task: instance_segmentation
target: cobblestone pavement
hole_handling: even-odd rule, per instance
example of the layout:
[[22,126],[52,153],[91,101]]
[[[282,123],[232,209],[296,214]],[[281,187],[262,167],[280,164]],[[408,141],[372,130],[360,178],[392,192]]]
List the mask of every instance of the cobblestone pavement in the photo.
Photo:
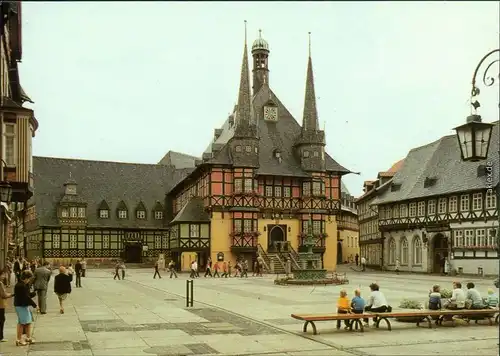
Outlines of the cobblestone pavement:
[[[498,355],[498,328],[485,325],[442,327],[435,329],[418,328],[413,324],[393,322],[393,331],[367,329],[365,333],[336,330],[333,322],[317,323],[320,335],[303,334],[301,323],[289,317],[291,313],[333,312],[340,288],[345,287],[351,297],[354,288],[361,287],[363,294],[368,294],[368,285],[373,281],[379,282],[390,303],[395,306],[404,298],[424,300],[430,287],[436,282],[449,289],[452,278],[438,276],[347,273],[351,284],[344,286],[274,286],[273,277],[253,278],[209,279],[201,278],[194,281],[194,308],[185,308],[186,275],[176,279],[165,278],[153,280],[151,270],[131,269],[125,281],[113,281],[111,271],[91,270],[83,281],[83,288],[74,290],[67,302],[65,315],[59,315],[56,297],[49,293],[48,314],[35,316],[34,335],[37,342],[29,347],[14,346],[16,317],[11,308],[7,310],[6,336],[11,341],[0,344],[0,355],[54,356],[121,355],[264,355],[268,356],[289,355],[358,355],[399,355],[403,354],[422,355]],[[488,287],[493,287],[491,280],[476,280],[479,290],[485,293]]]

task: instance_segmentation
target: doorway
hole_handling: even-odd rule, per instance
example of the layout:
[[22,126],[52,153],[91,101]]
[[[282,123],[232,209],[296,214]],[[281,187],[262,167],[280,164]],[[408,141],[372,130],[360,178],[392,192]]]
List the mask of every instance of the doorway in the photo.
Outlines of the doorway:
[[343,262],[342,256],[343,256],[342,246],[342,242],[340,241],[338,241],[337,244],[337,264],[342,264]]
[[433,249],[433,254],[432,273],[444,273],[444,268],[445,262],[448,256],[448,241],[447,237],[440,233],[439,233],[434,236],[432,245]]
[[124,258],[126,263],[141,263],[142,261],[142,245],[139,243],[126,243],[125,246],[125,251]]
[[268,226],[269,235],[268,240],[268,249],[271,250],[276,250],[278,247],[279,243],[286,241],[286,239],[284,229],[281,225],[270,225],[272,226]]

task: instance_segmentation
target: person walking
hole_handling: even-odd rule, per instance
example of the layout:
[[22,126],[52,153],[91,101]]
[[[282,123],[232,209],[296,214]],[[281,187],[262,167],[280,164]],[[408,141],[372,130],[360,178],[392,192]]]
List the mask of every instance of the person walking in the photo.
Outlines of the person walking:
[[364,256],[361,257],[361,263],[363,273],[365,270],[366,272],[366,260]]
[[219,270],[220,266],[219,268],[219,264],[220,263],[216,262],[214,264],[214,272],[213,277],[216,278],[214,277],[220,278]]
[[210,257],[209,257],[206,263],[206,272],[204,276],[206,278],[208,276],[213,277],[211,272],[212,262]]
[[159,263],[160,262],[156,261],[154,267],[154,274],[153,279],[156,279],[157,274],[160,280],[161,278],[161,276],[159,272]]
[[[86,275],[87,263],[85,259],[82,259],[81,264],[81,277],[86,277]],[[81,284],[80,282],[80,286],[81,288]]]
[[16,284],[20,279],[20,274],[22,270],[22,268],[21,261],[19,257],[16,257],[16,258],[13,265],[13,269],[15,276],[16,280]]
[[197,268],[198,268],[196,260],[195,260],[191,262],[191,271],[190,278],[196,278],[198,275]]
[[360,254],[356,253],[355,258],[355,263],[357,267],[359,264],[359,255]]
[[[33,321],[32,313],[29,307],[37,308],[36,304],[32,299],[35,295],[35,293],[30,293],[29,284],[33,276],[30,270],[26,270],[21,273],[19,282],[14,286],[14,304],[16,313],[18,318],[16,346],[25,346],[28,344],[34,343],[34,341],[31,337],[31,325]],[[26,333],[26,341],[23,340],[23,333]]]
[[113,280],[114,279],[115,281],[117,277],[119,281],[120,279],[119,271],[120,269],[120,264],[118,260],[115,266],[115,272]]
[[8,287],[12,286],[11,285],[11,280],[13,269],[12,271],[13,265],[11,259],[9,259],[6,264],[6,268],[5,272],[6,276],[5,282],[6,281],[5,285]]
[[168,265],[168,266],[170,273],[170,278],[172,278],[172,276],[175,276],[175,278],[178,278],[177,274],[175,270],[175,262],[172,260],[171,260]]
[[57,295],[60,307],[60,314],[64,314],[64,307],[63,303],[71,292],[72,291],[71,287],[71,283],[73,278],[73,274],[67,273],[65,266],[59,266],[59,273],[54,279],[54,293]]
[[396,259],[395,264],[395,270],[396,274],[398,274],[399,276],[400,268],[400,263],[399,259]]
[[126,267],[124,261],[121,261],[120,265],[122,280],[126,279],[125,278],[125,273]]
[[52,272],[50,271],[48,262],[44,262],[42,266],[38,267],[35,271],[34,276],[34,281],[33,285],[38,297],[38,306],[41,314],[47,314],[47,294],[48,284],[50,280]]
[[7,304],[7,299],[11,298],[13,296],[12,294],[7,292],[5,286],[4,282],[5,282],[7,278],[6,273],[7,273],[7,269],[0,271],[0,342],[7,342],[7,341],[4,337],[4,325],[6,320],[5,315],[5,311]]
[[222,279],[222,277],[226,278],[228,277],[227,262],[225,261],[224,260],[222,270],[223,272],[221,276]]
[[81,278],[83,275],[83,266],[81,261],[79,259],[75,265],[75,277],[76,281],[75,284],[77,288],[81,288]]
[[244,260],[241,265],[240,277],[243,278],[243,277],[248,278],[248,261],[246,260]]

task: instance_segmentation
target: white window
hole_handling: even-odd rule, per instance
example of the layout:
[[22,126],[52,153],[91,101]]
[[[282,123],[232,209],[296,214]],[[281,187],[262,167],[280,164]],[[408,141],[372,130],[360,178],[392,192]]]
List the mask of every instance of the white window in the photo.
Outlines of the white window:
[[253,192],[253,179],[249,178],[248,178],[244,180],[245,188],[245,193],[249,193]]
[[496,195],[494,190],[492,189],[488,189],[488,190],[486,193],[486,209],[495,209],[497,204],[496,199]]
[[79,207],[78,210],[78,217],[81,218],[85,218],[86,215],[85,212],[86,209],[83,207]]
[[199,237],[200,235],[199,225],[195,224],[191,224],[190,227],[190,237]]
[[158,220],[162,220],[163,218],[163,211],[155,211],[155,219]]
[[441,198],[439,199],[438,212],[439,214],[443,214],[447,212],[446,211],[447,199],[445,198]]
[[468,247],[472,247],[474,244],[474,230],[468,229],[469,230],[465,230],[465,246]]
[[409,206],[409,216],[411,217],[415,217],[416,215],[416,203],[410,203]]
[[393,218],[398,218],[399,216],[400,209],[399,209],[397,205],[395,205],[392,210]]
[[29,164],[28,170],[31,174],[33,171],[33,164],[32,145],[33,128],[30,124],[30,130],[29,128],[27,140],[28,144]]
[[401,263],[404,265],[408,264],[409,251],[408,242],[406,238],[404,236],[401,242]]
[[235,179],[234,182],[234,192],[237,193],[241,193],[243,189],[243,183],[242,179]]
[[421,201],[422,202],[418,202],[418,216],[424,216],[425,214],[425,202]]
[[464,247],[464,237],[463,230],[455,230],[453,231],[454,241],[454,247],[460,248]]
[[146,212],[143,210],[138,210],[137,209],[136,214],[137,219],[145,219],[146,217]]
[[314,234],[318,234],[322,232],[321,229],[321,221],[317,220],[314,220],[313,223],[313,232]]
[[489,229],[488,231],[487,244],[488,246],[493,247],[497,247],[497,230],[495,229]]
[[478,247],[486,246],[486,234],[485,229],[476,229],[475,234],[476,232],[475,246]]
[[449,198],[449,212],[452,213],[457,212],[457,197],[455,196],[453,196]]
[[157,249],[161,249],[162,245],[162,237],[157,235],[158,236],[155,236],[154,248]]
[[107,249],[109,248],[109,236],[105,235],[103,235],[102,238],[102,248]]
[[460,198],[460,211],[468,211],[469,209],[469,195],[462,195]]
[[76,249],[77,247],[77,235],[75,234],[70,234],[69,237],[69,248],[72,249]]
[[388,206],[386,209],[386,219],[391,219],[392,217],[392,207]]
[[63,208],[61,211],[61,216],[65,218],[67,218],[69,215],[68,209],[67,208]]
[[273,187],[271,186],[266,186],[265,189],[265,195],[271,197],[273,196]]
[[428,215],[435,215],[436,211],[436,201],[434,200],[429,200],[428,203]]
[[70,207],[70,217],[75,218],[73,217],[77,217],[77,208],[75,207]]
[[99,216],[100,218],[105,219],[109,218],[109,210],[105,209],[100,209],[99,212]]
[[52,237],[52,248],[60,248],[60,235],[58,234],[53,234]]
[[121,219],[127,219],[127,211],[125,210],[119,210],[118,213],[118,218]]
[[90,235],[87,235],[86,238],[86,248],[89,249],[93,249],[94,245],[94,237]]
[[322,182],[313,182],[313,195],[316,196],[322,195]]
[[289,187],[285,187],[287,186],[283,187],[283,196],[286,197],[291,197],[291,188]]
[[482,193],[480,192],[473,194],[472,203],[474,212],[475,211],[482,210]]
[[392,237],[389,243],[389,263],[390,265],[394,265],[395,264],[396,256],[396,244],[393,238]]
[[252,232],[252,225],[253,221],[250,219],[245,219],[243,222],[243,232],[248,233],[248,232]]
[[311,183],[309,182],[304,182],[303,185],[303,190],[302,195],[305,196],[310,196],[311,192]]
[[405,204],[401,204],[400,207],[400,217],[402,218],[406,218],[408,213],[407,210],[407,205]]
[[16,128],[15,124],[7,123],[4,126],[4,152],[5,162],[7,166],[16,166],[16,133],[15,135]]
[[242,230],[242,221],[240,220],[234,220],[234,232],[241,232]]
[[421,265],[422,263],[422,243],[420,237],[416,236],[413,240],[413,264],[416,265]]
[[281,188],[283,187],[279,186],[275,186],[274,189],[274,196],[277,197],[281,197],[282,190]]

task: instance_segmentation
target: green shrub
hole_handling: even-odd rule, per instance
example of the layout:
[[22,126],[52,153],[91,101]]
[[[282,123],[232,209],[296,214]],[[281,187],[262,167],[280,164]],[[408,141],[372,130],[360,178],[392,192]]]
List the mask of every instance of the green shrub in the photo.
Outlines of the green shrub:
[[399,307],[405,309],[423,309],[423,306],[421,302],[416,300],[407,299],[403,299],[400,303]]
[[452,291],[448,289],[442,289],[440,290],[441,298],[445,298],[447,299],[452,297]]

